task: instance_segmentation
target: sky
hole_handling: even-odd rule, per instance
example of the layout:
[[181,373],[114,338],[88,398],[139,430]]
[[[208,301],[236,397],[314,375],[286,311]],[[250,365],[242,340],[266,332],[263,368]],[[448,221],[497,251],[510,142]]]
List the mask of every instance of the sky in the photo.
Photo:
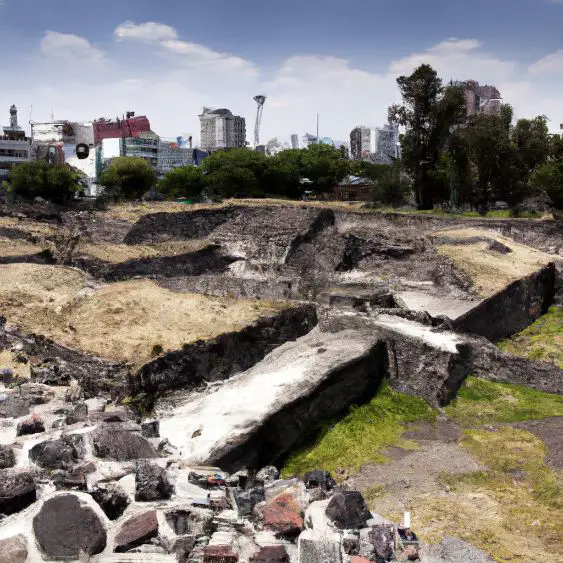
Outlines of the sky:
[[261,142],[277,136],[281,142],[289,142],[291,133],[315,133],[317,113],[320,117],[320,135],[347,141],[351,129],[358,125],[376,127],[385,123],[388,105],[401,101],[395,80],[423,63],[431,64],[445,81],[472,79],[497,86],[505,101],[514,107],[516,118],[546,115],[553,133],[563,121],[563,0],[346,0],[261,0],[207,0],[203,2],[168,0],[101,0],[85,3],[67,0],[0,0],[0,124],[8,124],[10,104],[18,106],[21,125],[52,118],[74,121],[121,117],[128,110],[150,117],[152,129],[163,137],[191,134],[197,144],[199,137],[199,115],[203,106],[226,107],[247,119],[247,140],[252,141],[256,107],[253,97],[259,93],[267,96],[262,123]]

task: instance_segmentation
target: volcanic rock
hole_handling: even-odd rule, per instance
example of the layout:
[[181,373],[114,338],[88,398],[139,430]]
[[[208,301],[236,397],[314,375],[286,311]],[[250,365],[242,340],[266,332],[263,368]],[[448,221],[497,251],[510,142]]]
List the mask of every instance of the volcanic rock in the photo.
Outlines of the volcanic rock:
[[4,395],[0,396],[0,418],[16,418],[27,415],[30,411],[30,403],[13,394],[9,395]]
[[0,514],[8,515],[20,511],[36,501],[36,486],[34,476],[29,472],[23,472],[11,469],[0,470]]
[[289,563],[290,559],[285,546],[281,545],[261,546],[259,551],[249,558],[249,563]]
[[255,486],[244,491],[238,492],[236,496],[238,509],[240,514],[246,516],[251,516],[254,506],[258,503],[265,500],[265,495],[264,488],[260,486]]
[[22,436],[45,432],[44,422],[39,415],[34,414],[33,416],[28,419],[22,421],[18,423],[17,427],[16,436]]
[[66,424],[70,425],[74,424],[78,422],[85,422],[88,418],[88,407],[86,403],[82,402],[75,405],[72,410],[68,413],[65,420]]
[[264,528],[283,535],[294,535],[300,532],[304,526],[300,506],[290,494],[281,494],[276,497],[265,506],[263,510],[264,520]]
[[95,501],[98,503],[106,515],[111,520],[115,520],[121,516],[130,503],[129,497],[125,491],[122,488],[115,484],[109,483],[106,488],[97,488],[90,493]]
[[15,463],[15,455],[13,450],[11,446],[7,445],[0,445],[0,469],[4,469],[14,467]]
[[0,540],[0,563],[25,563],[27,559],[28,553],[27,540],[24,535],[19,534],[5,539]]
[[273,482],[279,478],[279,471],[273,466],[267,466],[258,471],[256,475],[256,480],[261,482],[265,485]]
[[336,481],[332,477],[327,471],[318,470],[314,470],[314,471],[306,473],[304,477],[304,482],[307,489],[318,488],[328,491],[333,489],[336,485]]
[[157,453],[151,444],[137,430],[126,424],[113,423],[115,424],[104,424],[92,434],[94,453],[98,457],[111,459],[117,461],[125,461],[137,459],[157,458]]
[[114,552],[125,552],[137,546],[147,542],[158,535],[158,523],[156,511],[152,510],[144,513],[133,516],[126,520],[122,525],[115,539]]
[[359,529],[363,528],[367,525],[367,521],[371,518],[371,514],[360,492],[356,491],[343,491],[334,495],[331,499],[326,509],[326,515],[339,529]]
[[168,479],[166,470],[155,464],[145,463],[139,466],[136,471],[136,482],[135,501],[152,501],[170,498],[174,490],[173,486]]
[[159,429],[159,423],[158,419],[153,421],[149,421],[141,423],[141,431],[142,435],[146,438],[160,438]]
[[31,460],[41,467],[47,469],[69,469],[79,461],[84,458],[85,453],[84,438],[82,435],[67,435],[60,438],[60,439],[42,442],[33,446],[29,452],[29,456]]
[[72,558],[78,559],[81,550],[88,555],[95,555],[102,552],[106,548],[107,534],[103,523],[93,509],[85,503],[83,499],[74,494],[61,494],[45,501],[40,510],[33,520],[33,529],[38,545],[47,556],[57,559]]

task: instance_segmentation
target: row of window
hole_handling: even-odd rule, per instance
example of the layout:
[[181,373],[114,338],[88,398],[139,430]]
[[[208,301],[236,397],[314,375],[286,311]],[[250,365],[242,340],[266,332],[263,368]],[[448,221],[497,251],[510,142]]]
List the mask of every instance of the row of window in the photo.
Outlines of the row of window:
[[29,152],[24,150],[1,149],[0,149],[0,157],[7,157],[24,158],[28,158],[29,156]]

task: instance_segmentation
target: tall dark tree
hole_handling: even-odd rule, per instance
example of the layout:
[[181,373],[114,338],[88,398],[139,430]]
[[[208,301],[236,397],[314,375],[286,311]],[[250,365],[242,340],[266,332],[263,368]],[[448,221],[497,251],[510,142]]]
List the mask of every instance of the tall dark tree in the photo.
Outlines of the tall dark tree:
[[550,148],[550,140],[546,116],[539,116],[533,119],[519,119],[512,131],[511,137],[518,151],[518,159],[521,165],[522,172],[526,177],[538,167],[546,162],[549,156]]
[[393,113],[398,122],[407,129],[402,139],[402,152],[403,164],[412,176],[418,209],[431,209],[442,193],[443,185],[439,178],[439,163],[452,126],[459,123],[465,114],[465,97],[462,89],[455,86],[444,87],[442,81],[431,66],[423,64],[409,76],[400,76],[397,81],[403,100],[403,105],[393,107]]
[[102,173],[98,182],[100,185],[104,186],[106,195],[113,198],[126,200],[135,199],[143,196],[150,188],[156,184],[156,174],[148,162],[142,158],[132,157],[118,157],[113,160],[106,171]]

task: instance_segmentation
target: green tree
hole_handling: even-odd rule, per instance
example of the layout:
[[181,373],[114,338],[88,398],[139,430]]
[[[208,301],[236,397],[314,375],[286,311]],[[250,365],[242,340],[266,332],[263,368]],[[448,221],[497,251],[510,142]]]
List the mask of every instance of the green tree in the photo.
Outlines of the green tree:
[[150,188],[156,184],[156,175],[153,169],[144,159],[135,157],[118,157],[113,160],[106,171],[101,174],[98,183],[106,189],[105,193],[111,198],[128,200],[135,199],[142,197]]
[[559,209],[563,209],[563,160],[546,163],[537,168],[530,176],[530,186],[536,190],[543,190],[549,195],[555,206]]
[[237,148],[215,152],[204,160],[201,166],[205,176],[205,182],[209,188],[223,197],[259,197],[263,195],[263,179],[267,166],[267,158],[264,154],[245,148]]
[[375,185],[373,191],[373,197],[374,201],[380,202],[394,207],[398,207],[406,202],[408,195],[411,190],[411,186],[408,177],[404,172],[399,159],[388,165],[377,165],[377,174],[375,178]]
[[24,198],[29,199],[40,197],[63,205],[81,189],[81,177],[76,171],[67,166],[58,167],[41,160],[22,163],[13,167],[10,176],[11,190],[16,194]]
[[303,150],[301,157],[301,174],[313,182],[314,190],[320,193],[325,193],[331,190],[334,185],[342,180],[349,172],[349,161],[342,158],[342,152],[329,145],[321,144],[314,144]]
[[302,196],[303,190],[300,180],[302,176],[302,165],[301,163],[303,151],[298,149],[287,149],[268,159],[267,162],[267,167],[262,180],[263,190],[266,195],[270,195],[293,198],[298,198]]
[[409,76],[400,76],[397,81],[403,100],[403,106],[394,106],[393,111],[395,118],[408,129],[402,138],[402,153],[403,165],[413,178],[416,199],[419,209],[431,209],[436,201],[440,199],[443,189],[442,176],[438,169],[442,153],[448,139],[451,127],[461,121],[465,114],[465,99],[463,89],[453,86],[443,87],[441,80],[431,66],[423,64]]
[[169,198],[175,198],[182,197],[189,198],[198,197],[201,193],[204,187],[204,177],[201,168],[194,166],[186,166],[184,167],[174,168],[165,174],[158,184],[158,190]]
[[512,140],[516,146],[518,153],[518,159],[521,166],[522,172],[526,177],[538,167],[547,161],[550,151],[550,140],[546,116],[539,116],[533,119],[519,119],[512,131],[511,136]]

